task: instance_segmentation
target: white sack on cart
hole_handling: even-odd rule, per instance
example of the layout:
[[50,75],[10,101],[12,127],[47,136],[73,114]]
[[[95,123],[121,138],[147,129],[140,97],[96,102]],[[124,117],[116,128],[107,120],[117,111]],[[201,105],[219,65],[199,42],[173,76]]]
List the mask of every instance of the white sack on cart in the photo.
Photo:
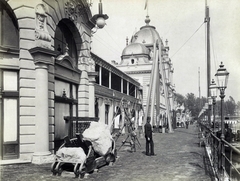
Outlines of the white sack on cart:
[[90,127],[83,132],[83,139],[91,142],[94,149],[96,153],[97,153],[101,156],[105,155],[111,151],[112,142],[112,138],[109,127],[105,124],[98,122],[91,122]]
[[57,158],[62,161],[64,162],[79,163],[83,163],[86,158],[86,155],[81,147],[63,147],[59,149],[56,153]]

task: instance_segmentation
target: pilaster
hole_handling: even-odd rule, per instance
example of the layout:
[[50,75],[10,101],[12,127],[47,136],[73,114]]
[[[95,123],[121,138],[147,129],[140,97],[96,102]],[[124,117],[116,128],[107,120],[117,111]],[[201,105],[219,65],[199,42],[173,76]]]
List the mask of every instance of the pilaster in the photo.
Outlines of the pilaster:
[[89,84],[89,117],[95,117],[95,85],[94,87],[95,81],[95,77],[96,77],[98,73],[96,72],[88,72]]
[[29,50],[33,57],[35,65],[36,85],[35,108],[36,108],[35,123],[35,148],[34,153],[32,159],[32,163],[41,164],[41,163],[52,162],[53,156],[49,150],[49,116],[48,107],[49,109],[48,102],[48,66],[54,64],[54,60],[53,57],[56,56],[56,52],[55,52],[51,50],[40,47],[36,47]]

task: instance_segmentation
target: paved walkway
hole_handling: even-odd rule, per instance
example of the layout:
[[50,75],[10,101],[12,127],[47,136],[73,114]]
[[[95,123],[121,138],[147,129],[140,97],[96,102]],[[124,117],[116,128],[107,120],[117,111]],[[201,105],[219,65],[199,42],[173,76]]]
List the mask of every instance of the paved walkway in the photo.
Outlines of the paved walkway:
[[[153,140],[154,140],[156,156],[149,157],[144,154],[145,148],[145,138],[138,138],[142,146],[141,148],[137,147],[137,151],[133,153],[129,152],[130,148],[125,144],[118,152],[118,158],[114,165],[110,166],[105,166],[99,169],[99,172],[88,175],[88,177],[82,179],[83,181],[87,180],[108,181],[162,181],[207,181],[213,180],[210,171],[210,164],[208,160],[203,147],[199,147],[197,135],[197,127],[194,125],[190,125],[189,129],[181,128],[176,129],[173,133],[154,133]],[[27,164],[22,164],[20,165],[11,165],[1,166],[1,181],[9,180],[28,181],[40,180],[45,181],[57,180],[60,181],[65,180],[74,181],[79,179],[73,178],[74,174],[66,172],[66,173],[63,172],[62,176],[51,176],[50,164],[39,165]],[[119,146],[126,136],[121,136],[117,144]]]

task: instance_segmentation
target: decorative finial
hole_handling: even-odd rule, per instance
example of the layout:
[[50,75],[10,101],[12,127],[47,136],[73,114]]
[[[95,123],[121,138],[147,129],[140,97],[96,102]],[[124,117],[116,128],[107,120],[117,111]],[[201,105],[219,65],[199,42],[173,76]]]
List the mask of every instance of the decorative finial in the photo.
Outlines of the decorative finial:
[[148,15],[147,14],[145,21],[146,25],[149,25],[150,21],[150,19]]
[[63,90],[62,97],[64,98],[68,97],[66,95],[66,92],[64,88]]
[[134,38],[137,39],[138,35],[136,34],[135,33]]
[[126,46],[128,46],[128,37],[126,37]]
[[224,67],[223,63],[222,61],[220,66],[221,68]]
[[168,42],[167,38],[165,42],[166,46],[168,46]]

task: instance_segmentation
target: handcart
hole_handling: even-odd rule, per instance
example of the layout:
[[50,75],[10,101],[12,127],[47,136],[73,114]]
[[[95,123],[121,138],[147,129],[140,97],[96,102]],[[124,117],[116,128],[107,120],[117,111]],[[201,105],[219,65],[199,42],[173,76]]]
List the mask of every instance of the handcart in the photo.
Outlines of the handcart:
[[53,174],[53,175],[57,175],[60,176],[64,170],[69,171],[73,171],[75,175],[76,178],[83,178],[85,174],[86,173],[90,173],[99,168],[105,165],[109,165],[116,161],[117,155],[116,145],[114,140],[112,138],[112,146],[110,150],[110,152],[103,156],[98,155],[94,150],[90,142],[88,141],[82,141],[82,138],[80,134],[76,134],[76,138],[70,139],[69,139],[67,135],[64,140],[64,143],[60,146],[59,150],[60,149],[64,147],[80,147],[84,150],[86,151],[86,158],[82,163],[78,162],[69,162],[63,161],[56,156],[54,161],[51,166],[51,170]]

